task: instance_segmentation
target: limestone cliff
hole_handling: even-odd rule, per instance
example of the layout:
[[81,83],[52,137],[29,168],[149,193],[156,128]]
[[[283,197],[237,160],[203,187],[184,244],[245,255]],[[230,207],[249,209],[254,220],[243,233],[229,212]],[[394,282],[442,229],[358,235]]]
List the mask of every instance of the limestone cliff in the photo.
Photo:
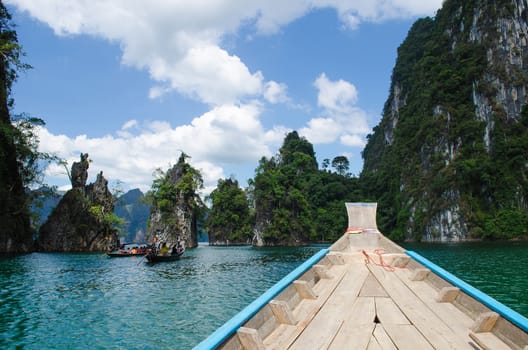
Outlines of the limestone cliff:
[[527,2],[522,0],[482,1],[446,0],[434,19],[427,18],[417,21],[398,50],[398,58],[393,72],[390,93],[383,112],[382,120],[369,137],[363,155],[365,163],[362,178],[370,195],[380,202],[380,223],[383,230],[392,234],[394,238],[410,238],[445,241],[485,237],[505,238],[528,234],[522,227],[528,220],[528,113],[526,109],[528,77],[528,47]]
[[164,174],[154,181],[153,189],[150,193],[152,200],[146,238],[148,242],[152,242],[155,235],[161,241],[171,244],[175,243],[179,240],[187,247],[195,247],[198,245],[197,238],[197,224],[199,208],[201,204],[197,191],[202,185],[202,179],[200,173],[189,165],[185,160],[186,156],[183,152],[177,163]]
[[89,163],[87,154],[81,154],[81,161],[73,163],[71,172],[72,182],[72,189],[67,192],[40,229],[37,241],[38,251],[57,252],[81,252],[104,251],[117,243],[117,232],[112,228],[107,219],[109,215],[113,214],[114,206],[112,195],[108,189],[108,184],[101,171],[97,176],[96,182],[86,185]]

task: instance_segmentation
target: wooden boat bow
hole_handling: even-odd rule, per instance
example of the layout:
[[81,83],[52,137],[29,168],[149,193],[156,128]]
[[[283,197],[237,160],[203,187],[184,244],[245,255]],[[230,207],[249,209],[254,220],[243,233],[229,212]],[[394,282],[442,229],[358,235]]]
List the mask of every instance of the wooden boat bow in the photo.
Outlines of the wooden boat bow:
[[327,250],[322,250],[291,273],[194,348],[198,349],[419,349],[528,349],[527,319],[413,252],[408,252],[378,232],[375,223],[376,205],[371,203],[347,203],[351,233],[346,233]]

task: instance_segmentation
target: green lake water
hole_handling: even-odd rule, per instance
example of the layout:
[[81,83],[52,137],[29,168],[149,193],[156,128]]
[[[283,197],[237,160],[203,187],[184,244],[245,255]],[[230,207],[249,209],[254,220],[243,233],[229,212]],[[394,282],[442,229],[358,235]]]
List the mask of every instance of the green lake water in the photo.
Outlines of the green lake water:
[[[0,258],[0,349],[190,349],[288,273],[319,250],[320,246],[292,248],[213,247],[201,246],[195,249],[189,249],[180,261],[148,265],[140,258],[109,258],[102,254],[53,254],[35,253],[21,256]],[[405,246],[419,253],[524,315],[528,315],[528,242],[507,243],[437,244],[415,244]]]
[[463,280],[521,314],[528,317],[528,241],[517,241],[513,242],[475,242],[444,244],[402,244],[406,249],[415,251]]

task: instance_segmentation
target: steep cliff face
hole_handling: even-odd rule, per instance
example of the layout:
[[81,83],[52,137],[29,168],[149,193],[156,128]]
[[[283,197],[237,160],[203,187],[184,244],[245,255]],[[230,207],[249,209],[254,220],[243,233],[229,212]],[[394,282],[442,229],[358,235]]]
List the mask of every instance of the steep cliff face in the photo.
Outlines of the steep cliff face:
[[202,184],[201,175],[185,161],[186,155],[182,153],[177,164],[170,169],[160,178],[155,181],[154,189],[151,194],[153,201],[151,206],[146,238],[148,242],[152,242],[155,235],[162,242],[173,244],[179,241],[187,247],[195,247],[198,245],[197,236],[197,229],[198,211],[199,207],[197,190]]
[[102,173],[99,173],[95,182],[85,186],[87,177],[88,161],[88,155],[81,155],[81,162],[76,162],[72,167],[72,189],[67,192],[40,229],[37,241],[38,251],[57,252],[89,252],[104,251],[116,244],[118,239],[117,234],[107,219],[113,213],[114,207],[112,196],[108,189],[108,184]]
[[14,137],[15,131],[10,118],[9,102],[11,86],[17,75],[17,62],[19,63],[20,48],[17,39],[17,34],[12,28],[10,15],[4,5],[0,1],[0,44],[1,48],[0,63],[0,193],[0,253],[23,253],[30,252],[33,248],[33,234],[30,225],[28,202],[19,167]]
[[446,0],[434,19],[428,18],[417,21],[398,50],[398,59],[393,72],[390,94],[385,106],[381,122],[374,130],[363,153],[365,162],[362,178],[371,196],[380,201],[381,225],[385,232],[391,232],[395,238],[410,238],[445,241],[490,236],[496,237],[528,234],[526,231],[501,233],[502,228],[516,226],[528,220],[527,208],[528,184],[528,114],[526,110],[528,77],[528,46],[527,4],[525,0],[479,1]]

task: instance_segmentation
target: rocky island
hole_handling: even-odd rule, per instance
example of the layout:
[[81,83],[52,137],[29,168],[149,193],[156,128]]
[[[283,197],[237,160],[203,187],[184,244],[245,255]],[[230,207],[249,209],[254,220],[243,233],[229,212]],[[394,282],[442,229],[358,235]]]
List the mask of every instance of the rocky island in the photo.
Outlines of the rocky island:
[[88,154],[81,154],[80,162],[74,162],[71,168],[71,177],[72,189],[66,193],[41,228],[36,243],[37,251],[54,252],[93,252],[106,250],[117,243],[118,239],[117,231],[113,229],[109,218],[113,215],[114,207],[113,197],[108,188],[108,182],[104,177],[102,171],[98,174],[95,182],[86,185],[89,165]]

